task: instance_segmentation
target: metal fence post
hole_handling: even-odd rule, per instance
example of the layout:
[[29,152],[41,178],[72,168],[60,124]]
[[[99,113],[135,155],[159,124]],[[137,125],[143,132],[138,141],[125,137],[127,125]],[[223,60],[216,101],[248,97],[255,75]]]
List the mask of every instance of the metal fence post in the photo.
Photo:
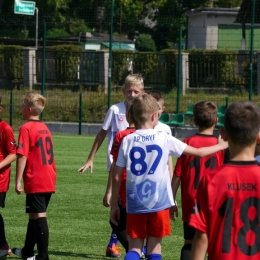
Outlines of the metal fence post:
[[250,74],[249,89],[249,101],[252,101],[252,97],[253,81],[253,65],[254,47],[254,31],[255,13],[255,0],[252,0],[251,18],[251,34],[250,51],[250,66],[249,70]]
[[10,115],[9,122],[10,126],[12,126],[13,114],[13,89],[11,89],[10,94]]
[[226,109],[229,105],[229,97],[227,95],[226,100]]
[[79,97],[79,129],[78,134],[81,135],[82,131],[82,92],[80,92]]
[[111,104],[111,98],[112,80],[112,56],[113,38],[113,24],[114,6],[114,0],[111,0],[110,20],[110,30],[109,47],[109,63],[108,80],[109,78],[108,85],[108,109],[110,108]]
[[180,113],[180,100],[182,79],[182,26],[180,26],[179,29],[179,38],[178,55],[178,69],[177,86],[177,105],[176,109],[177,113]]
[[[41,92],[44,97],[45,87],[45,76],[46,68],[46,64],[45,59],[46,61],[46,24],[44,21],[43,28],[43,38],[42,55],[42,81]],[[44,111],[43,111],[40,117],[42,121],[44,117]]]

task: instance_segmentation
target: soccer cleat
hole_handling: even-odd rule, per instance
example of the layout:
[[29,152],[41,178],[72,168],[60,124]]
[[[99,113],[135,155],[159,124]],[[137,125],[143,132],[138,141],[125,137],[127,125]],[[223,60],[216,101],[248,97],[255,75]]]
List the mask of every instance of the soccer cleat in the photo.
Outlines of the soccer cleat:
[[112,248],[108,247],[107,247],[106,251],[106,255],[107,257],[116,258],[121,258],[120,249],[116,244],[112,244]]
[[12,248],[11,252],[12,250],[12,253],[21,258],[23,258],[22,255],[22,248]]
[[141,256],[141,260],[145,260],[146,259],[146,255],[142,252]]
[[28,257],[27,260],[36,260],[36,257],[34,256],[30,257]]
[[11,250],[8,244],[6,243],[5,245],[0,248],[0,258],[7,256],[11,254]]

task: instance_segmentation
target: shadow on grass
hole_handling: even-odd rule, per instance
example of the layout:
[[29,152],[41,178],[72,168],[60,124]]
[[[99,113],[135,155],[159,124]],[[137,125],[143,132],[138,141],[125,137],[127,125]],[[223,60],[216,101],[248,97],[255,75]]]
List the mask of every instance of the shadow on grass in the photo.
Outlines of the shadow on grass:
[[99,260],[108,260],[109,258],[103,255],[93,254],[80,254],[69,252],[53,251],[49,251],[49,255],[60,256],[75,258],[85,258]]
[[[100,260],[108,260],[109,258],[103,255],[91,254],[80,254],[69,252],[51,251],[49,251],[49,255],[57,256],[63,257],[64,255],[64,258],[71,257],[71,259],[82,258]],[[15,260],[19,259],[13,254],[12,254],[6,258],[4,258],[10,260],[17,259]]]

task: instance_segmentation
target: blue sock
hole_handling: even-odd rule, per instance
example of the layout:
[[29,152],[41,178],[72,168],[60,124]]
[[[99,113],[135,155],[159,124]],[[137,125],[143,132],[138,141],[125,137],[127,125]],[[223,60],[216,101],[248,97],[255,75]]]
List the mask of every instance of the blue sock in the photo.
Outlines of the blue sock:
[[134,251],[128,251],[128,252],[125,257],[124,260],[140,260],[140,256],[138,252]]
[[142,253],[146,255],[146,246],[144,245],[142,249]]
[[109,243],[108,242],[108,247],[112,248],[112,245],[115,244],[116,245],[118,241],[117,236],[113,230],[112,231]]
[[162,260],[162,255],[160,254],[151,254],[147,256],[147,260]]

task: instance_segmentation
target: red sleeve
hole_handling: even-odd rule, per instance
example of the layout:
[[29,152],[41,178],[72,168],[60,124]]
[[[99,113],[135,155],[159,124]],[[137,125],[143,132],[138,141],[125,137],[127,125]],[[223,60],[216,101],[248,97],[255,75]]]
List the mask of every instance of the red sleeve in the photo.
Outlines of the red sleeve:
[[177,160],[174,171],[174,175],[178,177],[180,177],[182,172],[183,167],[182,166],[182,162],[185,155],[181,155],[183,156],[180,156]]
[[122,139],[119,131],[115,136],[114,139],[111,150],[110,154],[113,155],[113,160],[116,161],[118,157],[119,150],[121,143]]
[[29,133],[25,127],[26,126],[21,126],[20,131],[19,129],[18,143],[17,150],[17,154],[22,155],[27,157],[29,152]]
[[5,143],[6,149],[8,154],[16,154],[16,144],[12,128],[8,125],[9,126],[5,128]]
[[207,222],[209,211],[208,203],[207,182],[207,176],[208,175],[204,176],[199,185],[196,197],[194,203],[194,205],[189,223],[190,226],[192,226],[197,229],[204,233],[206,233],[207,229]]

